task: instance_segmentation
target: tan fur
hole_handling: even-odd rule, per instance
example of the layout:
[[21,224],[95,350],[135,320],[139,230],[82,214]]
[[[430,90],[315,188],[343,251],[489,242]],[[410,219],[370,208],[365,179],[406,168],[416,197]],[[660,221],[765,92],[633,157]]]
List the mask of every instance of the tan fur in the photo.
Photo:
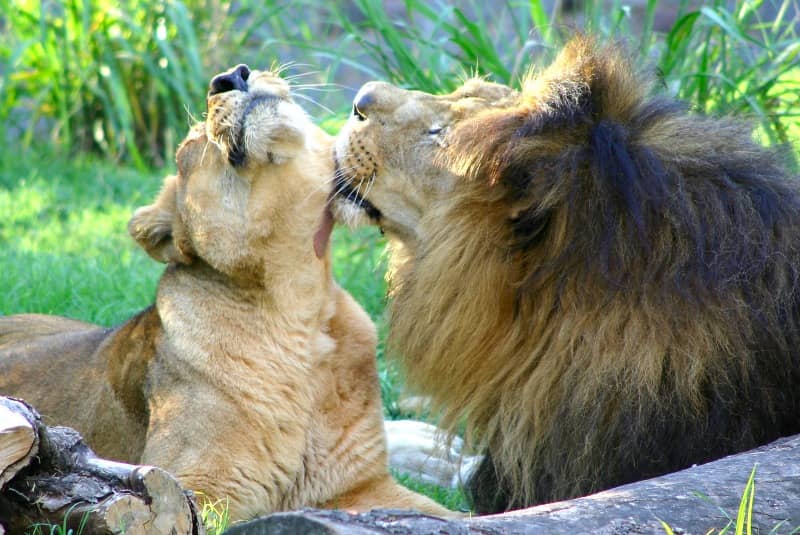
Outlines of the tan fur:
[[[589,38],[577,38],[565,48],[551,67],[525,79],[521,93],[475,79],[449,95],[434,96],[370,81],[356,95],[354,113],[336,141],[339,220],[379,224],[393,241],[391,348],[400,355],[411,386],[431,396],[451,432],[466,421],[468,434],[492,455],[470,486],[479,511],[493,511],[578,495],[702,462],[800,430],[799,359],[797,352],[796,268],[800,263],[797,187],[787,179],[774,154],[754,144],[746,124],[693,116],[670,101],[649,98],[649,78],[641,78],[617,49],[600,47]],[[373,216],[361,209],[370,202]]]
[[[443,507],[398,485],[389,475],[375,356],[376,330],[364,311],[332,280],[329,257],[315,255],[312,237],[327,201],[327,182],[332,172],[331,138],[313,124],[291,98],[287,84],[271,72],[252,72],[245,91],[237,90],[210,95],[208,121],[194,127],[177,152],[178,175],[167,178],[154,204],[138,209],[129,222],[129,232],[153,258],[170,264],[158,284],[156,304],[114,330],[61,318],[23,314],[0,319],[0,392],[25,398],[41,411],[47,423],[73,426],[81,432],[98,454],[125,462],[160,465],[175,474],[182,484],[209,500],[228,499],[232,521],[303,506],[324,506],[363,510],[375,507],[413,508],[432,514],[448,514]],[[235,149],[245,158],[235,166],[228,159]]]

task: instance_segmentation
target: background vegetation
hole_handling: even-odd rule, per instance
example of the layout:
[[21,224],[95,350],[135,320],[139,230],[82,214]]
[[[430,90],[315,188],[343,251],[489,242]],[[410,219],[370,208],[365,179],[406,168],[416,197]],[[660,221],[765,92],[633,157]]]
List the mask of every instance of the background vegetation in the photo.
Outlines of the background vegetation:
[[[308,103],[307,110],[333,132],[348,114],[349,102],[361,83],[373,78],[434,92],[451,90],[465,77],[476,73],[515,86],[530,67],[545,64],[576,28],[626,43],[642,68],[658,70],[666,91],[690,102],[697,110],[714,114],[736,113],[752,117],[762,143],[790,145],[790,165],[796,166],[800,140],[800,9],[796,0],[728,0],[700,1],[616,0],[583,2],[583,7],[568,13],[565,1],[443,2],[433,0],[321,2],[310,0],[131,0],[120,3],[103,0],[0,0],[0,137],[0,267],[0,315],[24,311],[66,315],[106,325],[116,324],[150,303],[162,268],[136,249],[124,228],[133,209],[150,201],[173,166],[172,154],[191,122],[202,118],[207,82],[213,74],[242,61],[258,68],[282,65]],[[338,229],[334,238],[335,276],[361,302],[383,330],[384,287],[381,238],[371,229],[349,232]],[[384,362],[381,349],[379,360],[387,416],[402,417],[402,382],[396,370]]]

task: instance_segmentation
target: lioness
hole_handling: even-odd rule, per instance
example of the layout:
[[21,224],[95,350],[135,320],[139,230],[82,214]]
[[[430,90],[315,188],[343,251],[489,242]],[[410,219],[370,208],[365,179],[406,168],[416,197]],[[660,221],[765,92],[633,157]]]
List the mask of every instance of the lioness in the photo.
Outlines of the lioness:
[[468,486],[479,513],[563,499],[684,468],[800,432],[800,190],[782,165],[780,154],[754,143],[750,126],[739,121],[688,113],[684,105],[666,96],[651,96],[651,77],[638,73],[622,51],[580,36],[568,44],[550,67],[525,78],[520,91],[482,80],[470,80],[451,94],[432,95],[373,81],[363,86],[355,97],[352,115],[337,137],[337,214],[341,220],[379,224],[393,243],[390,353],[400,354],[410,385],[431,396],[449,430],[463,426],[489,453]]
[[177,152],[177,175],[167,178],[154,204],[136,210],[127,227],[137,242],[155,259],[169,264],[159,283],[155,304],[118,327],[108,329],[60,317],[22,315],[0,318],[0,392],[24,398],[40,410],[47,422],[76,427],[99,455],[123,461],[161,466],[173,473],[186,488],[200,491],[206,500],[228,499],[231,520],[305,505],[363,510],[375,507],[412,508],[437,515],[448,512],[437,504],[400,486],[389,475],[375,358],[376,330],[365,312],[332,279],[327,244],[331,222],[323,216],[332,169],[331,140],[293,101],[288,84],[272,72],[252,71],[242,65],[213,79],[209,91],[207,121],[193,127]]

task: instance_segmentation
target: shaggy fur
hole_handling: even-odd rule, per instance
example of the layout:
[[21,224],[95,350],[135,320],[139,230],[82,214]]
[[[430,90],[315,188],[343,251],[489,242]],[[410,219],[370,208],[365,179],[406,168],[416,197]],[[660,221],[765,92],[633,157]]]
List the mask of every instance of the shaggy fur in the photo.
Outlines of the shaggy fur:
[[[650,95],[651,86],[616,49],[599,47],[589,38],[572,40],[548,69],[525,79],[521,93],[486,102],[477,112],[459,113],[460,94],[421,98],[415,93],[369,87],[370,103],[391,100],[398,107],[446,105],[434,114],[449,127],[440,147],[422,155],[429,173],[446,186],[432,193],[399,164],[386,165],[380,149],[390,127],[367,129],[382,111],[375,104],[344,129],[336,145],[340,163],[360,151],[354,141],[380,140],[368,148],[378,167],[371,179],[349,169],[340,172],[381,212],[377,224],[399,221],[385,191],[416,191],[419,216],[401,232],[392,281],[391,346],[401,357],[410,384],[433,397],[449,430],[466,421],[468,432],[487,447],[489,455],[468,484],[478,512],[490,512],[568,498],[681,469],[800,432],[800,332],[798,328],[798,267],[800,263],[800,198],[797,185],[781,167],[778,155],[753,143],[750,126],[731,119],[714,119],[688,113],[683,104]],[[395,153],[409,145],[395,139]]]
[[200,492],[205,501],[225,500],[231,522],[276,511],[309,506],[368,510],[375,507],[411,508],[434,514],[450,513],[436,503],[399,485],[389,474],[375,354],[375,326],[352,298],[333,281],[326,236],[318,238],[314,228],[326,229],[327,182],[332,173],[331,138],[314,124],[291,98],[288,84],[274,73],[251,71],[241,66],[213,81],[207,121],[194,127],[177,152],[178,176],[168,177],[154,204],[138,209],[128,225],[132,236],[154,259],[170,263],[159,282],[155,304],[113,330],[52,316],[22,315],[0,318],[0,392],[25,398],[40,410],[47,422],[76,427],[99,455],[133,463],[158,465],[173,473],[184,487]]

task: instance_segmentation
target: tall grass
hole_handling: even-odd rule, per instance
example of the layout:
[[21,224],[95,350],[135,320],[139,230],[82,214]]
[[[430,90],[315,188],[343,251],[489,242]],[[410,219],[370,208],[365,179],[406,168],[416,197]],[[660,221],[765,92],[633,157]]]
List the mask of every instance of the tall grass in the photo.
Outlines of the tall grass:
[[[800,40],[796,18],[799,8],[795,0],[778,0],[776,18],[765,21],[760,12],[764,0],[713,1],[690,10],[688,0],[671,3],[649,0],[638,18],[624,0],[605,2],[586,0],[584,10],[565,22],[562,13],[547,13],[543,1],[507,2],[501,7],[476,1],[449,4],[419,0],[406,0],[404,18],[389,15],[380,0],[353,0],[360,14],[355,23],[341,10],[333,12],[344,33],[373,61],[363,69],[375,78],[385,79],[401,85],[433,92],[454,88],[464,76],[474,73],[486,75],[497,81],[515,86],[530,68],[545,64],[577,28],[607,40],[622,41],[636,54],[636,62],[658,70],[670,92],[702,111],[715,114],[745,114],[757,119],[764,142],[771,144],[795,143],[800,151]],[[653,31],[657,8],[663,4],[676,6],[675,23],[665,32]]]
[[[313,86],[323,82],[336,82],[313,97],[324,105],[313,111],[319,116],[341,113],[358,86],[368,79],[381,79],[433,93],[451,89],[464,77],[479,73],[515,86],[532,65],[543,65],[577,28],[608,39],[623,40],[638,56],[637,62],[659,70],[670,91],[708,113],[745,113],[758,119],[765,143],[786,143],[800,138],[800,66],[796,0],[778,0],[775,20],[763,20],[760,9],[765,0],[713,0],[705,3],[659,0],[648,0],[642,13],[634,11],[624,0],[586,1],[582,12],[568,16],[546,10],[543,0],[509,0],[505,2],[417,0],[389,3],[377,0],[320,3],[314,0],[287,2],[276,0],[136,0],[120,3],[103,0],[0,0],[0,123],[25,145],[45,136],[68,150],[95,150],[114,160],[126,160],[140,166],[168,164],[190,116],[201,116],[208,77],[234,63],[247,62],[261,68],[287,62],[298,62],[297,71],[314,71],[311,76],[298,80]],[[677,5],[678,17],[665,33],[653,30],[658,8]]]
[[51,2],[32,0],[0,0],[3,15],[0,24],[8,28],[0,39],[1,82],[0,119],[16,124],[25,145],[45,133],[55,142],[70,150],[95,150],[114,160],[124,159],[141,167],[169,163],[176,144],[184,136],[189,115],[199,115],[203,108],[208,79],[212,73],[224,69],[238,50],[259,48],[251,43],[255,31],[282,9],[281,3],[233,2],[221,0],[136,0],[121,3],[108,0],[58,0]]

